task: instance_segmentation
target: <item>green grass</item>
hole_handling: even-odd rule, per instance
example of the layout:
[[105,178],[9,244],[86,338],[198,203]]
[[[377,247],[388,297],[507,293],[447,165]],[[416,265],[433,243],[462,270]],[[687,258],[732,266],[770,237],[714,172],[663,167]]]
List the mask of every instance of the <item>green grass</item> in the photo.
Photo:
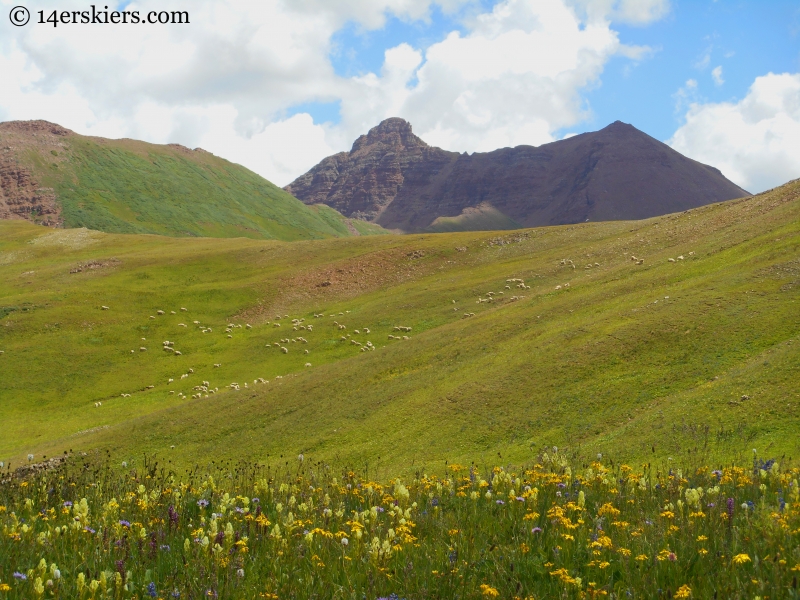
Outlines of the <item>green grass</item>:
[[[601,452],[616,459],[727,458],[751,447],[768,456],[798,456],[800,358],[798,284],[800,276],[800,185],[796,182],[765,194],[644,221],[589,224],[517,231],[361,237],[292,242],[104,234],[82,230],[54,231],[19,222],[0,223],[0,422],[0,459],[17,466],[28,453],[51,456],[70,450],[107,449],[116,460],[134,460],[145,452],[165,453],[175,465],[192,465],[201,457],[263,459],[300,453],[336,464],[367,465],[384,477],[449,460],[523,464],[542,447],[555,445],[585,457]],[[220,392],[190,398],[204,380]],[[266,344],[301,336],[309,342],[282,343],[288,354]],[[343,334],[377,347],[373,352],[339,339]],[[522,278],[530,289],[506,288],[506,279]],[[301,319],[314,330],[292,330],[291,318]],[[160,349],[164,340],[172,340],[181,357]],[[105,266],[69,273],[93,261]],[[479,303],[491,291],[500,300]],[[412,326],[411,333],[393,330],[394,326]],[[242,325],[226,336],[227,323]],[[214,331],[203,334],[195,319]]]
[[[64,137],[65,148],[60,150],[58,162],[51,162],[45,150],[28,149],[21,162],[32,169],[37,180],[55,190],[65,226],[71,228],[82,227],[112,233],[143,233],[185,237],[242,237],[258,239],[305,240],[355,235],[346,224],[350,221],[334,210],[309,207],[268,181],[245,168],[208,153],[129,140],[103,140],[76,135]],[[380,227],[372,225],[358,234],[386,233]]]
[[536,457],[538,462],[519,469],[465,467],[453,464],[408,478],[377,482],[364,473],[333,469],[327,464],[296,459],[265,465],[246,460],[236,464],[198,465],[184,473],[153,461],[124,466],[73,458],[56,470],[0,484],[0,597],[5,599],[56,598],[214,598],[402,599],[443,598],[484,599],[697,598],[798,598],[800,512],[799,469],[758,459],[744,468],[729,464],[714,472],[706,465],[648,464],[637,468],[597,460],[583,465],[552,449]]

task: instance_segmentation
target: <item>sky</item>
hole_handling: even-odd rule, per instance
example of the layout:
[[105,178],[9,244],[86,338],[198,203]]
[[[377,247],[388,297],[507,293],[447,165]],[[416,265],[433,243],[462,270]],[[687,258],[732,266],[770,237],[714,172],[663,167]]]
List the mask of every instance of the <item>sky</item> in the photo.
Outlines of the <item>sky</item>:
[[[0,0],[0,121],[46,119],[83,134],[200,147],[249,168],[283,187],[328,155],[350,149],[354,140],[387,117],[404,117],[426,143],[459,152],[481,152],[520,144],[539,145],[601,128],[617,120],[631,124],[687,156],[716,167],[737,184],[755,193],[800,177],[800,4],[795,0],[195,0],[146,0],[96,4],[97,10],[189,11],[189,24],[39,24],[39,13],[89,10],[92,3],[69,0]],[[30,11],[31,21],[19,28],[11,23],[11,8],[22,5]]]

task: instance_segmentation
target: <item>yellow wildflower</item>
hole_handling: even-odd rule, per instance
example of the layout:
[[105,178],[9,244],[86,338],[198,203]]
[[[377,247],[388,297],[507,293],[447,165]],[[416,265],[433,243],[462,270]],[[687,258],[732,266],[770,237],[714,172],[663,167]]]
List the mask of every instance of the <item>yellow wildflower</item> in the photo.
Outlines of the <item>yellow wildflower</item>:
[[675,593],[674,598],[679,599],[687,599],[691,597],[691,588],[685,584],[679,588]]
[[494,598],[499,596],[498,590],[486,584],[481,584],[480,589],[483,596],[490,597]]
[[736,565],[741,565],[752,561],[748,554],[742,553],[741,554],[735,555],[732,559],[732,563]]

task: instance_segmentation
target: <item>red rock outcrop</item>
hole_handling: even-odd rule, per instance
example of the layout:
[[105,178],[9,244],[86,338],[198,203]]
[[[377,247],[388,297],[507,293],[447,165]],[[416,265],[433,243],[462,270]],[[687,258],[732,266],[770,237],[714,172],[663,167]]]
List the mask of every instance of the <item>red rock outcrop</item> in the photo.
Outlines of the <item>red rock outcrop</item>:
[[[347,216],[376,222],[387,228],[408,231],[436,230],[439,218],[448,218],[449,230],[461,223],[465,229],[495,228],[504,214],[506,227],[526,227],[609,220],[641,219],[749,195],[727,179],[717,169],[691,160],[630,125],[618,121],[597,132],[588,133],[537,147],[523,146],[470,155],[450,152],[430,146],[412,133],[411,125],[400,118],[388,119],[356,140],[351,150],[328,157],[284,189],[308,204],[325,203]],[[493,216],[482,225],[480,214]]]
[[24,152],[33,148],[49,148],[55,153],[53,160],[65,146],[64,137],[70,135],[71,131],[55,124],[41,121],[19,121],[0,123],[0,219],[24,219],[50,226],[60,226],[62,223],[60,207],[53,189],[40,186],[29,169],[20,164],[19,158]]

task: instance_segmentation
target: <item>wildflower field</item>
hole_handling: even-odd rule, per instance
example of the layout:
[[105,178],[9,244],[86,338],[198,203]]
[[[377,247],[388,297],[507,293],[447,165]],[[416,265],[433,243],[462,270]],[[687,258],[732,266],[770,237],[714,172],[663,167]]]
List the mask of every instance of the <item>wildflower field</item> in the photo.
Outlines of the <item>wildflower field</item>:
[[277,468],[250,464],[215,466],[212,472],[198,468],[178,474],[151,463],[134,470],[72,458],[57,468],[25,479],[11,478],[0,484],[0,598],[352,598],[374,600],[380,598],[797,598],[800,569],[800,469],[757,459],[750,465],[681,469],[652,465],[628,466],[601,461],[572,465],[562,453],[540,453],[536,463],[517,469],[448,465],[439,472],[381,482],[300,457]]

